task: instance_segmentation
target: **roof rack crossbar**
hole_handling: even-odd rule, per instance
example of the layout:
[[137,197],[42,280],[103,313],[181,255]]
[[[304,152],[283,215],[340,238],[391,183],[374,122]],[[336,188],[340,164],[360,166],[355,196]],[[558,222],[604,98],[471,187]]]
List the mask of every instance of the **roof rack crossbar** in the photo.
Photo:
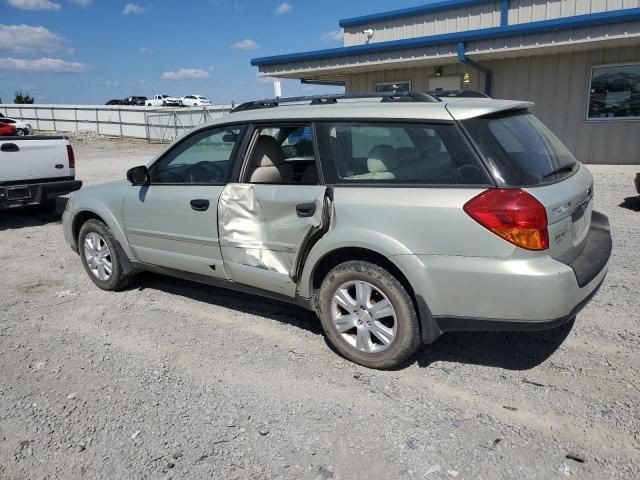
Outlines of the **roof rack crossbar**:
[[380,92],[345,94],[332,94],[308,96],[288,97],[268,99],[246,102],[239,105],[232,110],[232,113],[250,110],[276,107],[282,104],[289,103],[293,103],[310,102],[310,105],[318,105],[335,104],[339,100],[380,98],[382,102],[397,101],[426,102],[431,103],[436,103],[441,101],[437,96],[427,93],[409,91],[411,92]]

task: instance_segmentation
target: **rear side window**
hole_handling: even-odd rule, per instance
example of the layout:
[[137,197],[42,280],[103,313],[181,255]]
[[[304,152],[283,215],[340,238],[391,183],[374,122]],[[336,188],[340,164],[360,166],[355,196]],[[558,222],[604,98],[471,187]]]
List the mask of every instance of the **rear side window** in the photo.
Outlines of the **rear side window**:
[[472,185],[491,185],[491,181],[475,155],[468,147],[455,125],[442,124],[333,122],[316,123],[316,133],[322,161],[327,163],[327,181],[331,183],[365,183]]
[[497,184],[501,186],[533,186],[553,182],[570,175],[577,169],[577,162],[571,153],[545,125],[533,115],[524,111],[519,111],[466,120],[462,122],[488,164]]

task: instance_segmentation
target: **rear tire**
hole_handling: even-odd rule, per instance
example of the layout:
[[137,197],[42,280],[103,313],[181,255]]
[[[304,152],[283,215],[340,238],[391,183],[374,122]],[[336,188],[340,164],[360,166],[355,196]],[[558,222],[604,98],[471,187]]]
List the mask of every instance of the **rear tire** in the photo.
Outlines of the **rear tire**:
[[133,281],[134,275],[125,275],[122,265],[124,253],[111,231],[102,221],[95,219],[90,219],[82,225],[78,238],[78,248],[83,266],[89,277],[100,289],[109,291],[120,290]]
[[320,288],[318,313],[321,323],[329,341],[341,355],[354,362],[369,368],[382,369],[394,368],[402,365],[421,347],[421,337],[417,315],[411,297],[399,281],[385,269],[375,264],[364,261],[350,261],[338,265],[327,274]]
[[16,135],[19,136],[26,136],[27,134],[26,130],[21,128],[17,128],[19,129],[16,129]]

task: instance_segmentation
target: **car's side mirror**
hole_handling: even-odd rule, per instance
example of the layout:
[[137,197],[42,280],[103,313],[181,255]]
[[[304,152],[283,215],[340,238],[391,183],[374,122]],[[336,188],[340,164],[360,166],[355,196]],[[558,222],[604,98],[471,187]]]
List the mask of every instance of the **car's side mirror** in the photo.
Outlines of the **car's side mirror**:
[[132,185],[141,186],[150,184],[150,177],[149,172],[146,166],[139,166],[131,168],[127,172],[127,178]]
[[223,142],[228,143],[233,143],[237,140],[239,135],[235,133],[231,132],[228,132],[223,135]]

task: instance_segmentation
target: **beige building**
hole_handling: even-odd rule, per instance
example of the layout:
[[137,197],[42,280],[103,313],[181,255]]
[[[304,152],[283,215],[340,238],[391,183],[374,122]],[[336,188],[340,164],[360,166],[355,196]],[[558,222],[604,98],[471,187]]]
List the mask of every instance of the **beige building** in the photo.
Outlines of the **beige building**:
[[640,0],[453,0],[341,20],[340,25],[344,30],[344,47],[252,59],[262,75],[298,79],[304,82],[343,85],[349,93],[372,91],[458,89],[480,90],[495,98],[525,99],[535,102],[534,112],[559,136],[581,161],[588,163],[611,163],[640,164]]

